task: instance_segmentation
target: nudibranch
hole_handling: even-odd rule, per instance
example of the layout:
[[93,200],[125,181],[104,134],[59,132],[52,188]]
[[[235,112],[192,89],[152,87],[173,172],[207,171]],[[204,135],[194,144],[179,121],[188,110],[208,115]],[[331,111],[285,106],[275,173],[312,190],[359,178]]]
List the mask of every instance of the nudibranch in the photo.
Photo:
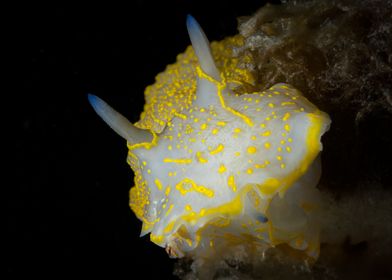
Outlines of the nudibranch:
[[126,139],[129,150],[128,161],[135,174],[135,185],[130,191],[130,207],[142,222],[142,235],[149,233],[152,241],[165,248],[171,257],[196,256],[205,256],[214,250],[242,242],[251,242],[268,247],[284,244],[312,258],[317,258],[319,251],[319,193],[316,187],[320,176],[321,168],[319,154],[322,149],[321,137],[329,128],[330,120],[327,114],[321,111],[292,86],[282,83],[261,91],[246,91],[253,82],[250,71],[237,67],[239,60],[231,55],[229,46],[241,44],[242,39],[238,36],[210,45],[199,24],[189,15],[187,25],[192,47],[178,57],[177,63],[168,67],[165,72],[158,75],[156,83],[145,90],[146,104],[140,121],[134,125],[96,96],[89,94],[89,101],[100,117],[121,136]]

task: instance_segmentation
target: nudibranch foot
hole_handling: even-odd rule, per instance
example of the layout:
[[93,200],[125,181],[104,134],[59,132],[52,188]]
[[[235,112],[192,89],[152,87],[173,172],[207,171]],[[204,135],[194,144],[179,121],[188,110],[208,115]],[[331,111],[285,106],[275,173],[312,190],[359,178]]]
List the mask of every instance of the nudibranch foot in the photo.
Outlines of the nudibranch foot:
[[[330,119],[297,90],[288,84],[280,83],[268,89],[240,94],[234,93],[231,85],[233,75],[238,77],[237,84],[249,84],[251,72],[235,66],[238,60],[218,44],[212,44],[212,49],[200,25],[188,15],[187,25],[194,52],[189,52],[185,60],[180,55],[178,64],[167,68],[166,73],[158,75],[156,85],[146,88],[146,107],[141,117],[143,121],[133,125],[97,97],[89,96],[90,101],[97,112],[117,133],[128,141],[128,162],[135,173],[135,185],[130,192],[130,206],[137,216],[143,223],[142,234],[150,233],[151,240],[165,249],[171,257],[194,256],[207,256],[220,248],[248,242],[271,248],[283,244],[302,252],[308,257],[316,259],[319,252],[319,194],[316,188],[321,170],[319,153],[322,149],[321,136],[329,129]],[[225,68],[217,65],[230,65],[230,72]],[[212,55],[221,51],[224,55]],[[193,77],[182,81],[181,77]]]

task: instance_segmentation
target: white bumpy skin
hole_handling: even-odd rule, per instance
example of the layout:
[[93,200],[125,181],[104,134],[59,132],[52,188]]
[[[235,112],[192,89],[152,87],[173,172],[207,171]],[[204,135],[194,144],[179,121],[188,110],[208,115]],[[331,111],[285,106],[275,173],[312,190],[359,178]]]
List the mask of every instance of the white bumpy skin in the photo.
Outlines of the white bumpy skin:
[[136,191],[135,198],[131,195],[131,206],[135,205],[133,209],[143,209],[135,212],[143,221],[142,234],[151,233],[151,240],[166,249],[172,257],[181,257],[185,255],[206,256],[214,250],[243,242],[252,242],[268,247],[285,244],[313,258],[317,258],[319,251],[319,224],[318,220],[319,194],[316,188],[321,172],[319,153],[322,148],[320,138],[330,126],[330,118],[306,99],[300,92],[288,84],[280,83],[264,91],[240,95],[233,94],[227,86],[224,78],[218,71],[210,51],[209,42],[198,24],[192,17],[188,17],[187,25],[192,44],[199,61],[197,94],[193,104],[176,115],[159,135],[151,131],[136,128],[96,96],[90,96],[90,101],[97,112],[114,130],[127,140],[130,151],[129,161],[145,192]]

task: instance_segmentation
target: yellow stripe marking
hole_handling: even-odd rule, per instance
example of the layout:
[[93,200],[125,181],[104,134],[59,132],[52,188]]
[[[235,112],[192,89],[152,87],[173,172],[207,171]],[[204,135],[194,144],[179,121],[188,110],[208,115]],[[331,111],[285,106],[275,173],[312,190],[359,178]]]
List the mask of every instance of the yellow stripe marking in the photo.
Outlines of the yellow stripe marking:
[[188,178],[185,178],[177,184],[176,183],[176,188],[182,195],[186,195],[189,192],[195,191],[199,193],[208,197],[213,197],[214,195],[214,191],[202,185],[198,185],[192,180]]
[[286,113],[285,114],[282,119],[283,121],[287,121],[290,117],[290,113],[288,112]]
[[225,78],[223,74],[221,74],[221,81],[218,81],[214,79],[205,73],[204,73],[200,67],[196,67],[196,71],[199,77],[207,79],[207,80],[216,85],[217,89],[217,94],[220,101],[222,107],[226,110],[230,112],[234,115],[239,117],[248,125],[253,127],[253,123],[250,118],[226,105],[225,101],[222,94],[222,90],[227,87],[226,83]]
[[204,158],[203,159],[202,152],[196,152],[196,157],[199,163],[207,163],[208,161],[208,159]]
[[269,130],[266,131],[261,134],[261,135],[266,137],[271,135],[271,131]]
[[231,188],[234,193],[235,191],[236,193],[237,189],[234,176],[232,175],[231,174],[228,178],[228,182],[227,182],[229,187]]
[[223,151],[224,147],[224,146],[223,144],[219,144],[215,149],[210,151],[210,154],[213,155],[217,154]]
[[192,159],[179,159],[169,158],[165,158],[164,157],[163,162],[170,163],[184,164],[188,164],[192,163]]
[[155,181],[155,184],[159,190],[162,190],[163,186],[162,188],[162,184],[160,180],[159,179],[155,179],[154,183]]

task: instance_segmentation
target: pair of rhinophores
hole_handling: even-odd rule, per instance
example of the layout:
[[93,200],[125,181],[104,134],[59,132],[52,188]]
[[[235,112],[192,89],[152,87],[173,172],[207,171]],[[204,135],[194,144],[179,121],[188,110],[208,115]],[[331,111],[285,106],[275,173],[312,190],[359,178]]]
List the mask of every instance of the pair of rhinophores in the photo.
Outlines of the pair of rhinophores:
[[[321,172],[319,153],[322,149],[320,138],[329,129],[330,119],[297,90],[288,84],[280,83],[263,91],[237,94],[230,78],[230,71],[235,72],[237,68],[226,69],[235,58],[227,50],[225,43],[213,43],[211,47],[199,24],[188,15],[187,26],[193,49],[178,57],[177,63],[168,67],[165,72],[157,76],[156,84],[146,89],[146,104],[141,121],[134,125],[96,96],[89,95],[90,103],[101,118],[126,141],[129,149],[128,161],[135,174],[135,185],[130,192],[130,207],[143,223],[141,235],[149,233],[152,241],[165,248],[171,257],[196,256],[206,256],[225,247],[245,243],[268,248],[281,244],[285,244],[309,257],[316,259],[319,253],[319,192],[316,188]],[[242,77],[248,76],[247,70],[242,69]],[[219,72],[214,56],[221,67]]]

